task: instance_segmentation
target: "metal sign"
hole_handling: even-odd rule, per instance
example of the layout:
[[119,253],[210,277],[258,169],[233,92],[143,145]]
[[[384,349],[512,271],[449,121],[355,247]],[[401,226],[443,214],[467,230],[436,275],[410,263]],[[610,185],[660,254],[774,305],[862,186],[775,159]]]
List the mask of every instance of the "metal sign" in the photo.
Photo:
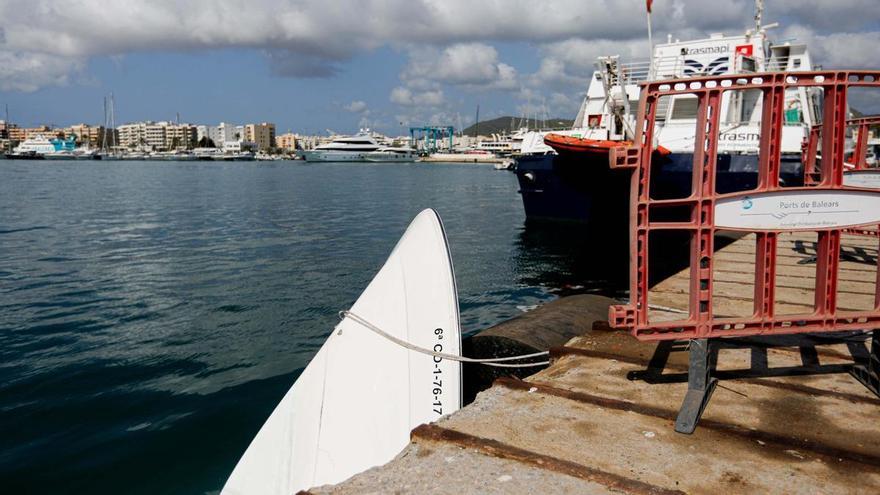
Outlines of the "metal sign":
[[730,197],[717,200],[715,204],[715,228],[757,231],[790,231],[841,228],[880,223],[880,195],[873,192],[861,191],[817,190],[800,190],[764,193],[760,194]]

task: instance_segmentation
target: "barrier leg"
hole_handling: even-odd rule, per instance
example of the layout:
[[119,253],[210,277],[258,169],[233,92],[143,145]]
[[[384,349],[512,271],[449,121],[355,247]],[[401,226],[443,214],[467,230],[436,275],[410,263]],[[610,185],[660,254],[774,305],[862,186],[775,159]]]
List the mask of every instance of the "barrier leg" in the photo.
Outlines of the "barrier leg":
[[711,376],[711,356],[712,351],[709,339],[690,340],[688,378],[688,389],[675,423],[675,431],[687,434],[693,433],[717,383],[718,379]]
[[876,395],[880,396],[880,330],[874,330],[872,333],[869,355],[866,364],[858,364],[853,367],[851,374],[860,382]]

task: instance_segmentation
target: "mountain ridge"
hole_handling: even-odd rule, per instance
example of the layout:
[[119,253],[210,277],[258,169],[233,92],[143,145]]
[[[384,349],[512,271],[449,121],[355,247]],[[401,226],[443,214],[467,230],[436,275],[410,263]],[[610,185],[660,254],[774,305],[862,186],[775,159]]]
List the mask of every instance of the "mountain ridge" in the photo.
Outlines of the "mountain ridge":
[[529,120],[527,124],[522,117],[504,116],[494,119],[481,121],[466,128],[462,131],[463,135],[473,136],[476,129],[479,127],[479,134],[484,136],[492,134],[497,134],[510,133],[522,127],[527,127],[532,130],[549,129],[569,128],[574,124],[572,119],[555,118],[544,120]]

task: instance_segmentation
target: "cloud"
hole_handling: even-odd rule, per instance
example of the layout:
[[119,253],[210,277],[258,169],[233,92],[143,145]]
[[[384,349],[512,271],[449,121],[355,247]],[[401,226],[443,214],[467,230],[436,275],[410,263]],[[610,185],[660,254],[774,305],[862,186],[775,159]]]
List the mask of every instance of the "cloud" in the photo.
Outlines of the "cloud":
[[880,64],[880,31],[866,32],[840,32],[825,34],[821,34],[806,26],[796,25],[784,30],[783,37],[807,43],[814,63],[819,63],[825,68],[877,68]]
[[825,0],[775,0],[768,3],[767,17],[769,21],[778,21],[782,15],[785,20],[784,25],[801,25],[832,32],[844,30],[852,32],[875,29],[880,25],[880,11],[876,0],[836,0],[832,2]]
[[83,58],[73,58],[39,53],[13,52],[0,50],[0,90],[9,91],[31,92],[46,86],[63,86],[69,83],[72,75],[81,73],[86,65]]
[[[67,82],[64,76],[81,69],[91,58],[152,51],[191,51],[233,48],[258,50],[264,52],[272,74],[291,77],[331,77],[337,74],[341,63],[383,45],[453,47],[442,52],[452,63],[487,61],[470,76],[459,65],[445,75],[451,82],[473,80],[473,86],[480,86],[490,75],[501,89],[514,85],[515,68],[492,59],[498,55],[486,43],[498,41],[545,43],[586,35],[592,38],[625,39],[644,32],[643,17],[633,14],[635,0],[618,2],[571,0],[558,0],[538,8],[533,0],[507,0],[503,2],[408,0],[305,0],[282,2],[271,0],[161,0],[150,2],[108,2],[104,0],[27,0],[0,0],[0,17],[3,21],[0,49],[3,59],[16,61],[18,66],[4,71],[0,84],[7,88],[36,87]],[[708,28],[742,18],[742,9],[750,3],[746,0],[731,0],[721,3],[692,0],[672,0],[666,16],[656,15],[657,30],[692,24]],[[27,64],[28,58],[41,58],[41,63]]]
[[433,83],[451,84],[472,90],[501,89],[514,89],[517,85],[517,71],[511,66],[499,61],[497,50],[492,46],[482,43],[469,43],[465,44],[454,44],[441,50],[436,48],[414,48],[410,50],[408,63],[401,75],[401,79],[408,85],[418,87],[429,86]]
[[[522,103],[544,101],[554,111],[564,111],[564,97],[577,103],[587,84],[597,55],[619,53],[625,59],[647,59],[644,6],[640,0],[556,0],[539,4],[532,0],[481,1],[465,0],[285,0],[159,0],[148,2],[120,2],[97,0],[0,0],[0,89],[7,91],[33,91],[46,86],[71,84],[90,77],[84,73],[91,58],[105,56],[117,59],[134,52],[191,52],[228,49],[250,50],[265,57],[268,71],[277,77],[326,78],[338,76],[352,58],[388,45],[408,57],[400,76],[400,85],[390,91],[389,100],[400,107],[430,112],[449,111],[449,101],[459,92],[504,91]],[[880,63],[880,11],[875,0],[776,0],[768,3],[764,20],[784,23],[778,38],[794,37],[809,42],[815,61],[827,67],[877,67]],[[656,42],[669,35],[686,40],[716,31],[738,33],[750,27],[754,0],[707,2],[703,0],[665,0],[654,4],[653,26]],[[496,47],[513,43],[528,44],[538,59],[506,59]]]
[[360,113],[367,112],[368,108],[367,104],[363,101],[359,100],[356,100],[343,107],[344,109],[350,112],[355,113]]
[[389,98],[391,102],[403,106],[437,107],[443,104],[445,99],[443,91],[438,89],[434,90],[414,91],[406,87],[399,86],[392,89]]

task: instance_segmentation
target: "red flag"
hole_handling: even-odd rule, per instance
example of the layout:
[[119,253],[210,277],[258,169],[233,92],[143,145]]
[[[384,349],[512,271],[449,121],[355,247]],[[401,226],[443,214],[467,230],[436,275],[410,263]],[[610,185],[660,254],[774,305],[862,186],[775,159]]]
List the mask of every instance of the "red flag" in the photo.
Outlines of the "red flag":
[[650,13],[651,13],[652,8],[652,4],[653,0],[646,0],[646,4],[647,12]]

